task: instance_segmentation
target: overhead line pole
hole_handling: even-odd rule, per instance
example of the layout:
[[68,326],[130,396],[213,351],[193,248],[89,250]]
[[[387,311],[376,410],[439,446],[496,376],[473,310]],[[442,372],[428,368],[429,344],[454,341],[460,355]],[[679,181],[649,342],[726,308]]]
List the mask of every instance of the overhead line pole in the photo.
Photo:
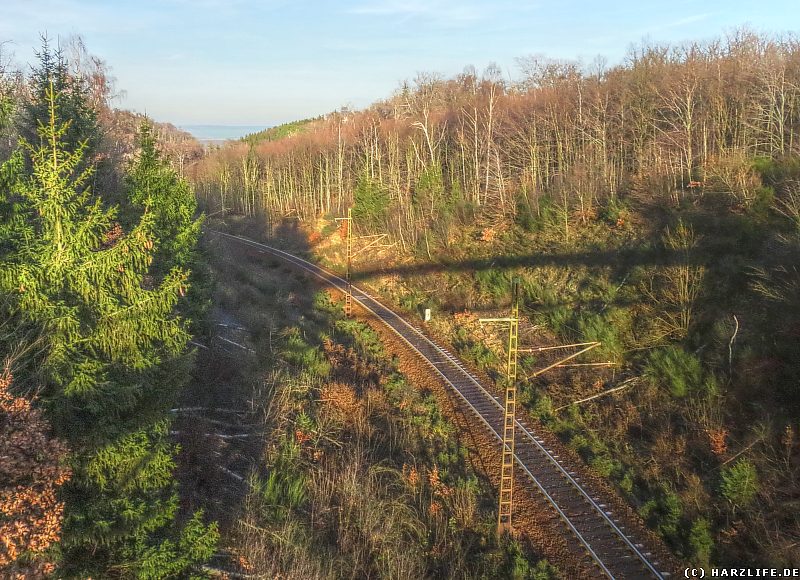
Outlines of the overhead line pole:
[[515,414],[517,395],[516,382],[517,376],[519,324],[519,279],[513,278],[512,285],[511,317],[504,318],[480,319],[482,323],[491,322],[508,323],[509,329],[507,355],[505,399],[504,404],[503,445],[501,460],[501,473],[497,527],[497,534],[512,533],[512,520],[514,469],[515,428]]
[[347,290],[345,300],[345,313],[348,318],[352,316],[352,208],[348,208],[347,227],[347,261],[346,274]]
[[[545,347],[527,348],[520,349],[518,344],[519,336],[519,279],[514,277],[511,284],[512,299],[511,304],[511,316],[502,318],[489,318],[479,319],[479,323],[507,323],[509,328],[507,354],[502,456],[497,531],[498,536],[512,532],[512,516],[514,479],[513,475],[515,446],[515,416],[517,393],[518,356],[520,352],[540,352],[568,348],[585,347],[545,367],[526,377],[526,379],[534,378],[554,368],[565,366],[573,366],[565,363],[601,345],[601,343],[596,341]],[[602,363],[582,363],[582,366],[607,366],[614,363],[604,362]]]
[[352,314],[352,286],[351,277],[352,255],[352,208],[348,208],[347,218],[336,218],[336,222],[343,222],[343,226],[345,231],[346,259],[346,271],[345,278],[346,282],[345,303],[345,314],[349,319]]
[[[352,206],[347,210],[347,217],[339,218],[335,218],[337,222],[342,222],[344,230],[345,243],[346,247],[346,266],[345,279],[346,283],[345,302],[345,313],[348,318],[352,316],[352,305],[353,301],[352,292],[352,264],[355,257],[367,250],[377,248],[388,248],[394,246],[394,244],[388,244],[378,245],[389,237],[387,233],[363,236],[356,238],[353,235],[353,227]],[[371,240],[364,247],[360,248],[357,252],[353,253],[353,244],[354,240],[367,240]]]

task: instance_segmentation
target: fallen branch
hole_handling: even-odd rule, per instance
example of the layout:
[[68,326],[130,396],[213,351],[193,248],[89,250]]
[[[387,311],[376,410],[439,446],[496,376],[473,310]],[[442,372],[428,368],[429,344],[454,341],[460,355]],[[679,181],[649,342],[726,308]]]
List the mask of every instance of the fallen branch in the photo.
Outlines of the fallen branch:
[[225,434],[217,433],[207,433],[207,435],[214,436],[223,439],[244,439],[253,437],[257,437],[263,435],[260,433],[250,433],[229,435]]
[[[220,433],[212,432],[203,432],[202,435],[210,437],[217,437],[221,439],[227,440],[236,439],[242,439],[264,435],[261,433],[252,433],[229,435]],[[173,436],[179,436],[183,432],[174,430],[168,433]]]
[[181,408],[176,408],[170,409],[170,413],[194,413],[202,411],[209,411],[223,413],[240,414],[245,414],[245,411],[236,410],[230,409],[216,408],[206,407],[183,407]]
[[732,374],[732,366],[733,350],[733,346],[739,330],[739,322],[737,316],[733,314],[733,318],[735,323],[735,328],[732,336],[729,343],[729,375]]
[[208,418],[201,415],[197,415],[192,419],[201,422],[210,424],[234,429],[247,430],[251,430],[257,427],[253,425],[241,424],[235,424],[219,420],[213,419]]
[[226,328],[230,328],[236,330],[238,330],[247,331],[248,329],[244,327],[236,325],[220,323],[216,323],[216,326],[218,326]]
[[726,465],[743,454],[762,441],[761,436],[754,441],[743,449],[728,459],[721,463],[721,467],[722,466]]
[[241,483],[244,483],[245,478],[242,476],[224,467],[220,466],[218,466],[219,469],[227,475],[235,479]]
[[221,336],[218,335],[214,338],[218,338],[218,339],[235,346],[248,352],[252,354],[256,354],[254,350],[242,345]]
[[577,400],[570,403],[554,409],[554,413],[573,405],[581,404],[627,388],[639,380],[641,377],[633,377],[626,380],[616,387],[606,390],[602,392],[586,398]]

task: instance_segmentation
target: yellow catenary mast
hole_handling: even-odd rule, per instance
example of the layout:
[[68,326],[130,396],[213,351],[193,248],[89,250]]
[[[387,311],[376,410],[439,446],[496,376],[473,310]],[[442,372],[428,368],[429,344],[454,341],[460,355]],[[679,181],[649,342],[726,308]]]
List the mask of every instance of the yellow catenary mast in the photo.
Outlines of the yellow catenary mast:
[[352,208],[348,208],[347,227],[347,233],[346,248],[347,256],[346,277],[347,287],[345,299],[345,313],[347,317],[352,317],[352,283],[351,279],[352,261]]
[[346,272],[345,277],[346,281],[345,304],[345,313],[348,318],[352,316],[352,284],[351,279],[352,257],[352,208],[348,208],[347,218],[336,218],[336,221],[343,222],[346,250]]
[[500,318],[480,319],[480,322],[491,322],[508,324],[509,330],[508,339],[503,429],[503,445],[501,461],[501,474],[497,530],[498,535],[512,532],[512,515],[514,476],[515,420],[517,385],[519,311],[519,280],[515,277],[512,281],[512,291],[511,314],[508,318]]
[[519,316],[520,282],[516,276],[512,280],[511,289],[512,295],[510,316],[503,318],[492,318],[478,319],[482,323],[494,323],[507,324],[509,329],[507,351],[506,379],[502,437],[503,443],[501,462],[501,474],[497,531],[498,535],[512,532],[512,522],[515,451],[515,417],[517,394],[518,357],[523,352],[540,352],[580,348],[580,349],[524,377],[527,380],[535,378],[553,369],[574,366],[614,366],[613,361],[567,364],[571,360],[601,345],[598,341],[532,348],[519,348]]
[[[353,225],[352,208],[348,208],[347,218],[336,218],[336,221],[343,222],[346,247],[346,274],[345,313],[347,317],[351,317],[353,300],[352,291],[352,266],[353,258],[367,250],[374,249],[390,248],[395,245],[383,243],[388,239],[388,234],[378,234],[354,237],[353,232]],[[353,252],[353,241],[358,241],[367,242],[358,251]]]

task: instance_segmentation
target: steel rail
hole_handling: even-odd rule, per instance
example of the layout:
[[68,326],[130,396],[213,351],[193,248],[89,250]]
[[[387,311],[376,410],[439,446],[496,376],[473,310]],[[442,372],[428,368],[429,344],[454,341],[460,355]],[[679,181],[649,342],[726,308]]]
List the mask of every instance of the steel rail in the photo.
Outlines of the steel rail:
[[[384,323],[414,351],[419,354],[438,375],[458,394],[460,398],[502,444],[502,437],[487,417],[490,411],[477,409],[478,401],[470,401],[464,391],[465,385],[459,386],[436,365],[446,364],[472,387],[477,389],[484,399],[492,403],[493,410],[503,412],[502,403],[483,386],[463,365],[457,358],[431,340],[393,311],[359,288],[352,286],[353,297],[363,307]],[[515,427],[533,447],[579,495],[601,519],[616,539],[622,540],[624,546],[653,577],[663,580],[671,574],[659,570],[640,549],[619,527],[600,503],[592,497],[576,479],[522,422],[515,418]],[[581,533],[564,507],[560,505],[519,454],[515,453],[516,462],[534,483],[568,528],[585,548],[592,559],[609,578],[618,578],[617,573],[609,569],[609,558],[601,555],[592,547],[593,540],[586,537],[587,533]],[[346,290],[346,280],[310,262],[283,250],[242,237],[214,230],[206,229],[212,233],[235,240],[287,261],[341,290]],[[434,360],[420,349],[426,347],[444,360]],[[391,322],[398,324],[409,333],[412,339],[421,341],[422,345],[416,344]]]

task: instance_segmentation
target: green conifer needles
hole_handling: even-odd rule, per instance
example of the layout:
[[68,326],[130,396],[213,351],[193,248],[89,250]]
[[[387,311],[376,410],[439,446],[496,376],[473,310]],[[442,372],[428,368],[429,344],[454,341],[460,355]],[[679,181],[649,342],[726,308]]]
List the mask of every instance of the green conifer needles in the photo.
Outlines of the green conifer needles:
[[0,170],[0,305],[19,328],[39,336],[40,347],[28,366],[36,369],[51,423],[72,450],[73,479],[62,491],[66,502],[60,574],[66,577],[132,576],[142,578],[162,578],[185,574],[212,555],[218,536],[215,525],[203,525],[201,512],[178,516],[177,482],[174,477],[176,446],[170,442],[168,410],[181,386],[188,380],[187,322],[176,313],[187,288],[189,257],[194,255],[200,223],[192,220],[195,207],[188,188],[157,155],[153,141],[143,137],[141,155],[130,179],[132,206],[121,210],[129,216],[124,227],[118,220],[118,211],[90,188],[94,169],[84,161],[89,149],[86,139],[72,148],[66,138],[71,119],[64,119],[57,90],[51,81],[45,91],[48,120],[38,122],[38,144],[23,140],[20,149]]
[[133,370],[143,370],[158,364],[164,355],[178,355],[188,340],[184,322],[172,314],[181,294],[185,292],[187,273],[174,267],[158,283],[147,273],[155,251],[155,216],[147,210],[128,233],[115,224],[116,208],[103,208],[102,202],[87,186],[92,169],[77,170],[85,148],[84,143],[71,153],[60,142],[68,124],[58,119],[53,88],[47,93],[50,104],[50,122],[39,127],[42,146],[23,145],[30,155],[31,175],[17,180],[15,192],[27,210],[26,220],[18,226],[18,244],[5,261],[0,283],[5,291],[16,295],[19,309],[30,322],[41,325],[50,344],[44,367],[51,380],[63,390],[63,394],[85,393],[107,381],[110,367],[120,365]]

